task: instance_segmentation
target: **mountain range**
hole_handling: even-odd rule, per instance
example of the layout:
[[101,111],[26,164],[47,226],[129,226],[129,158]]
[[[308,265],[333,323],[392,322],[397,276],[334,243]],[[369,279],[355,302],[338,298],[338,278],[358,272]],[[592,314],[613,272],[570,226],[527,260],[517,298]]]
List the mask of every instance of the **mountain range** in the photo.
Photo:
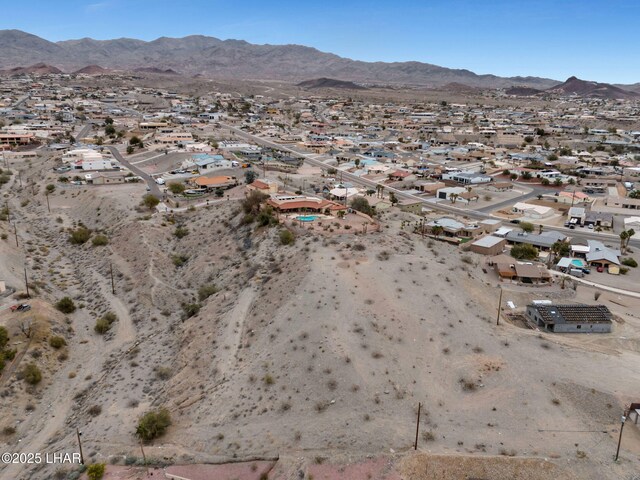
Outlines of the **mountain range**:
[[517,85],[541,89],[547,89],[561,82],[550,79],[535,77],[501,77],[493,75],[479,75],[468,70],[447,68],[421,62],[368,62],[352,60],[301,45],[258,45],[239,40],[222,40],[212,37],[195,35],[181,38],[162,37],[149,42],[135,39],[96,40],[88,38],[55,42],[18,30],[0,30],[0,69],[5,70],[43,62],[67,72],[73,72],[91,65],[120,70],[155,69],[223,79],[274,80],[298,82],[321,77],[338,78],[342,80],[367,84],[413,85],[434,87],[450,84],[463,84],[471,87],[494,88]]

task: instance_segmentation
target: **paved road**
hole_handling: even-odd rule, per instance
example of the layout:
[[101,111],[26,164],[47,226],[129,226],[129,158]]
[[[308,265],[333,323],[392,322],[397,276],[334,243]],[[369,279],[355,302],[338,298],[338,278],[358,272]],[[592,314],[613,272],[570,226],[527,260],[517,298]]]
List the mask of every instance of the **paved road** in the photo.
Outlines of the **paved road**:
[[559,277],[565,277],[574,281],[591,286],[595,287],[599,289],[622,295],[640,298],[640,292],[621,289],[600,284],[581,278],[576,277],[552,270],[549,270],[551,275]]
[[79,139],[83,138],[88,134],[92,127],[92,123],[86,123],[80,130],[76,136],[76,141],[79,141]]
[[532,186],[528,186],[525,188],[532,188],[532,191],[517,197],[513,198],[484,207],[476,210],[482,212],[488,213],[499,210],[505,207],[509,207],[517,202],[522,202],[535,197],[542,194],[548,193],[548,190],[541,188],[537,188]]
[[150,193],[157,197],[159,199],[163,199],[163,194],[158,185],[152,177],[148,174],[134,165],[129,162],[123,157],[115,146],[106,146],[111,152],[114,158],[119,161],[122,165],[126,167],[134,173],[144,179],[150,189]]
[[[399,199],[408,199],[424,203],[426,207],[435,210],[468,217],[477,220],[497,218],[482,210],[466,210],[441,202],[434,202],[421,197],[385,185],[385,192],[393,191]],[[226,124],[219,124],[224,128],[228,129],[237,135],[256,143],[278,150],[285,151],[302,158],[309,163],[317,166],[326,168],[329,166],[323,161],[332,158],[327,155],[310,154],[288,146],[275,143]],[[551,230],[560,232],[572,237],[596,240],[615,246],[619,244],[619,236],[614,234],[598,233],[586,230],[571,230],[567,228],[543,225],[544,230]],[[341,172],[342,177],[352,183],[375,189],[378,183],[347,172]],[[640,247],[640,239],[634,239],[629,242],[630,246]],[[509,205],[513,200],[490,206],[490,210],[495,210],[496,206],[502,204]],[[544,190],[535,189],[528,195],[535,196]]]

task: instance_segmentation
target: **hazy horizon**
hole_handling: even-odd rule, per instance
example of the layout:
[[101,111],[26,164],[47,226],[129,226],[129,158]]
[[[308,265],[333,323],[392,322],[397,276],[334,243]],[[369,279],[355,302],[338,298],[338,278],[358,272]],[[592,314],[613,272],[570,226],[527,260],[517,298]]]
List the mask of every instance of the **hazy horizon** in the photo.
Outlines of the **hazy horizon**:
[[54,42],[84,38],[106,40],[124,37],[150,41],[160,37],[182,38],[193,34],[246,41],[255,44],[292,44],[303,45],[351,59],[369,62],[400,62],[413,61],[501,76],[536,76],[562,81],[571,76],[593,81],[630,84],[640,82],[640,56],[636,47],[634,19],[640,17],[640,5],[626,0],[618,1],[614,7],[591,0],[556,2],[549,0],[514,2],[503,0],[495,0],[479,3],[468,0],[417,2],[403,0],[391,6],[386,2],[357,0],[347,3],[330,0],[321,5],[306,5],[288,0],[266,4],[252,0],[242,2],[243,8],[225,3],[194,0],[179,5],[174,2],[141,0],[107,0],[99,2],[69,0],[55,3],[40,1],[15,6],[11,20],[0,20],[0,28],[21,30]]

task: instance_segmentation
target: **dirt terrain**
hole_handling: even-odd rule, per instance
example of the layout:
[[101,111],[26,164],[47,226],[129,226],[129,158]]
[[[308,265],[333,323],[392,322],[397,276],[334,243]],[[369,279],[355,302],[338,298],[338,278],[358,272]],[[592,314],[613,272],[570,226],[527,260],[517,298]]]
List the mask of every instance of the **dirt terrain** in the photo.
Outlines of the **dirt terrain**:
[[[640,433],[631,422],[625,431],[620,462],[612,464],[623,405],[638,398],[640,328],[636,304],[602,295],[619,319],[612,334],[560,337],[521,328],[504,321],[496,327],[497,285],[482,269],[482,258],[447,244],[421,238],[402,228],[410,214],[385,213],[380,232],[341,235],[298,230],[295,245],[280,245],[277,229],[244,224],[239,201],[229,201],[172,216],[138,209],[145,185],[56,189],[49,197],[52,212],[48,214],[44,192],[50,167],[46,164],[23,165],[23,178],[41,178],[35,191],[11,183],[2,187],[18,229],[19,247],[11,236],[0,242],[0,276],[11,286],[23,291],[23,264],[35,289],[32,312],[15,313],[0,309],[0,325],[6,325],[21,359],[13,374],[2,378],[0,428],[14,426],[15,434],[0,433],[2,451],[77,452],[76,428],[80,429],[86,462],[141,465],[140,447],[134,433],[138,418],[153,407],[167,407],[173,420],[167,434],[143,449],[153,464],[185,464],[304,457],[314,478],[341,478],[331,471],[346,451],[363,457],[410,450],[413,446],[418,402],[423,403],[419,448],[426,456],[402,456],[397,478],[425,479],[482,478],[526,478],[508,472],[547,461],[549,468],[527,467],[528,478],[631,479],[640,458]],[[0,466],[1,479],[63,478],[76,467],[55,465],[25,466]],[[68,230],[81,224],[108,237],[108,245],[70,244]],[[44,377],[38,385],[28,386],[18,375],[25,361],[37,363]],[[572,300],[593,301],[592,289],[558,290],[548,293]],[[95,321],[110,311],[118,317],[105,335],[94,332]],[[51,306],[65,295],[73,298],[78,310],[65,316]],[[28,316],[37,320],[32,343],[27,346],[19,323]],[[296,478],[298,470],[283,460],[269,478]],[[515,289],[505,293],[520,306],[533,296]],[[47,343],[53,333],[65,337],[66,347],[57,351]],[[202,286],[216,286],[216,292],[204,299],[198,292]],[[189,318],[184,307],[201,303],[201,309]],[[187,236],[176,238],[177,225],[188,229]],[[3,223],[0,232],[13,232]],[[113,269],[115,295],[110,288]]]

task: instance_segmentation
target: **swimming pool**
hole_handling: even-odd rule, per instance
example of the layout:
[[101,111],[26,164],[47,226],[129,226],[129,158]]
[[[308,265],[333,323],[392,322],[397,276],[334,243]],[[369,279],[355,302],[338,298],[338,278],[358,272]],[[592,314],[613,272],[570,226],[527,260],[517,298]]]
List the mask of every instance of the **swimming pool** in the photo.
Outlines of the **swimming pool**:
[[298,220],[304,222],[310,222],[315,220],[320,217],[316,216],[318,215],[310,215],[306,216],[299,216],[295,218]]
[[572,259],[571,262],[571,264],[580,268],[586,267],[583,261],[579,259]]

